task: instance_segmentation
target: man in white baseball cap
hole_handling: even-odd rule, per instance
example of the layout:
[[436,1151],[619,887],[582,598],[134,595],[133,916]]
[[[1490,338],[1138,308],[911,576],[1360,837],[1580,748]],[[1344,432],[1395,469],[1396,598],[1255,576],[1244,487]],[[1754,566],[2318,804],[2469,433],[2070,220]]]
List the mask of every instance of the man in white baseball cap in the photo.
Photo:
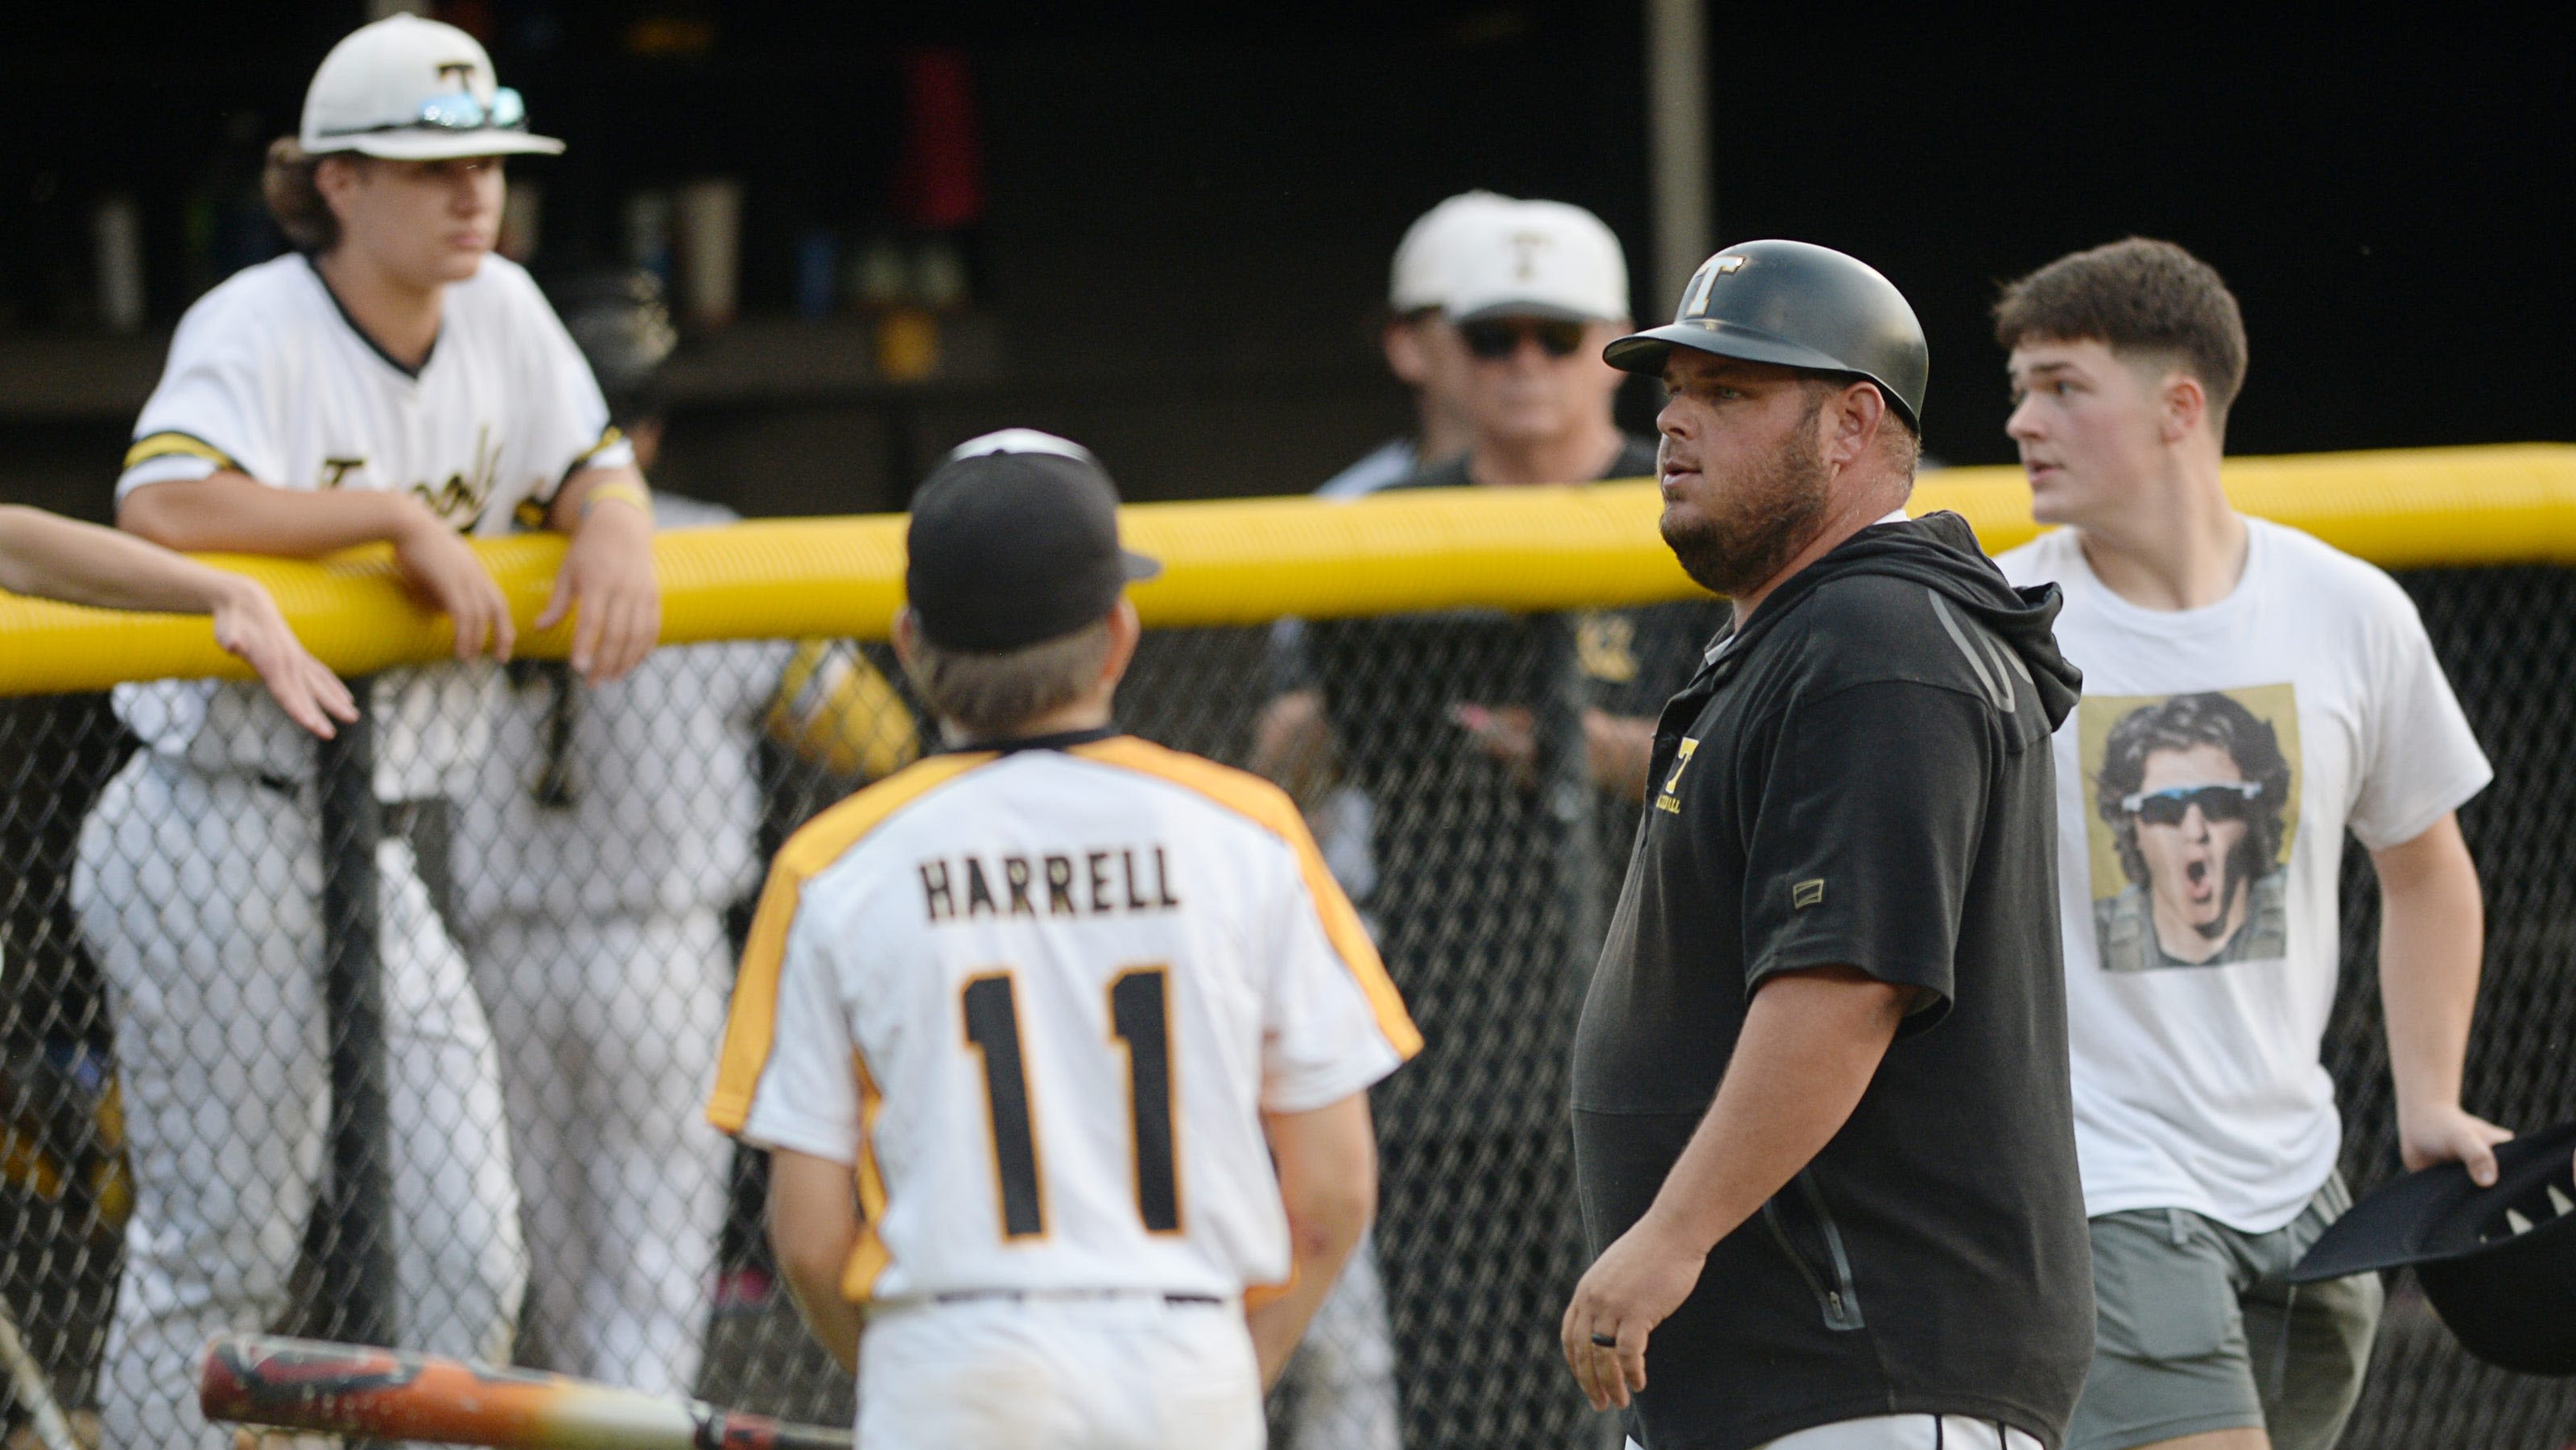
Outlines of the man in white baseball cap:
[[1466,357],[1445,317],[1461,253],[1517,203],[1490,191],[1476,190],[1449,197],[1418,218],[1406,231],[1394,255],[1381,345],[1390,371],[1415,394],[1418,433],[1388,441],[1328,480],[1317,492],[1326,497],[1359,497],[1399,481],[1421,469],[1464,452],[1471,418],[1464,395],[1468,382]]
[[331,50],[315,74],[305,102],[298,139],[307,155],[353,152],[391,160],[431,160],[516,154],[559,154],[564,142],[529,133],[525,102],[516,90],[498,85],[487,51],[471,35],[450,25],[409,15],[396,15],[354,31]]
[[1422,484],[1500,484],[1559,483],[1652,473],[1650,448],[1622,437],[1613,420],[1612,404],[1621,376],[1600,360],[1602,348],[1628,326],[1628,279],[1617,237],[1594,214],[1568,203],[1527,200],[1476,217],[1474,231],[1460,239],[1450,270],[1447,321],[1470,360],[1466,398],[1472,429],[1464,460],[1416,481]]

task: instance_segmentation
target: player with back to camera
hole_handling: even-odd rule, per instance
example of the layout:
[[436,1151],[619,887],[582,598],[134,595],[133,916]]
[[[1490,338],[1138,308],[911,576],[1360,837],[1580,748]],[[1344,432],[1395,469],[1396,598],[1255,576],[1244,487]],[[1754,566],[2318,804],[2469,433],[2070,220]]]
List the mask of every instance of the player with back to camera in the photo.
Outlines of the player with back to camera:
[[1955,513],[1907,520],[1930,359],[1918,318],[1890,281],[1850,256],[1804,243],[1766,239],[1728,248],[1701,265],[1671,324],[1613,344],[1612,364],[1662,376],[1661,533],[1690,577],[1729,598],[1735,622],[1658,722],[1650,806],[1576,1033],[1571,1101],[1583,1217],[1595,1255],[1560,1323],[1564,1357],[1595,1406],[1624,1405],[1637,1442],[1699,1450],[2030,1450],[2057,1446],[2082,1378],[2093,1322],[2067,1085],[2064,986],[2050,910],[2054,791],[2049,731],[2073,709],[2081,679],[2053,644],[2054,590],[2011,588]]
[[1123,586],[1153,566],[1119,547],[1113,485],[1078,446],[1021,434],[963,446],[915,495],[897,649],[952,747],[849,799],[799,831],[775,861],[740,972],[711,1117],[772,1154],[771,1236],[783,1271],[816,1337],[859,1376],[859,1442],[960,1447],[1259,1447],[1263,1396],[1372,1214],[1376,1164],[1366,1090],[1419,1048],[1419,1035],[1288,797],[1260,779],[1118,733],[1111,702],[1140,634]]
[[318,737],[333,738],[333,720],[352,721],[357,713],[349,689],[298,641],[266,590],[254,580],[196,562],[128,535],[18,505],[0,506],[0,590],[94,607],[211,615],[217,645],[249,663],[286,717]]
[[[756,760],[763,735],[843,776],[884,777],[917,755],[915,722],[891,685],[846,642],[749,639],[660,648],[625,678],[590,686],[557,661],[513,660],[493,733],[460,811],[453,853],[459,938],[493,1023],[530,1258],[522,1354],[552,1369],[657,1394],[690,1394],[696,1379],[731,1149],[698,1112],[714,1062],[733,962],[724,913],[758,884],[762,795]],[[651,274],[616,271],[569,278],[554,294],[642,468],[651,468],[663,430],[653,377],[675,339]],[[735,521],[732,510],[656,489],[654,516],[660,530],[707,528]]]
[[2335,1443],[2359,1396],[2383,1296],[2374,1274],[2293,1287],[2284,1277],[2351,1200],[2336,1167],[2341,1129],[2321,1047],[2339,976],[2338,880],[2347,829],[2368,849],[2383,901],[2379,964],[2402,1155],[2408,1169],[2456,1159],[2487,1183],[2503,1131],[2460,1103],[2465,1047],[2482,963],[2482,892],[2454,813],[2492,778],[2411,601],[2385,573],[2292,529],[2236,513],[2220,484],[2226,425],[2248,362],[2240,307],[2215,270],[2173,243],[2135,238],[2063,257],[2006,287],[1995,313],[2016,403],[2006,429],[2019,447],[2037,519],[2063,527],[1997,561],[2016,582],[2060,585],[2060,639],[2087,675],[2087,700],[2057,734],[2059,875],[2077,1136],[2100,1310],[2098,1343],[2069,1439],[2071,1450],[2321,1450]]
[[[372,685],[377,791],[392,826],[442,807],[486,739],[492,670],[466,662],[511,652],[513,623],[499,588],[461,536],[502,533],[523,510],[571,537],[541,628],[572,612],[574,668],[598,680],[625,674],[651,648],[660,627],[647,497],[582,358],[525,272],[494,255],[505,154],[559,152],[561,143],[529,134],[521,98],[497,85],[482,46],[451,26],[400,15],[354,31],[325,57],[308,92],[299,135],[272,146],[265,189],[294,253],[240,272],[198,301],[183,319],[118,484],[120,525],[170,547],[306,556],[388,541],[405,582],[454,623],[457,663],[383,672]],[[279,1320],[320,1180],[328,1107],[314,757],[282,714],[238,685],[171,681],[118,691],[120,713],[147,745],[107,788],[84,830],[73,894],[111,989],[137,1196],[101,1395],[108,1440],[121,1446],[219,1447],[192,1394],[192,1358],[217,1329],[253,1330]],[[407,1346],[506,1360],[525,1271],[494,1056],[483,1013],[400,829],[389,829],[377,855],[391,1129],[396,1321]]]

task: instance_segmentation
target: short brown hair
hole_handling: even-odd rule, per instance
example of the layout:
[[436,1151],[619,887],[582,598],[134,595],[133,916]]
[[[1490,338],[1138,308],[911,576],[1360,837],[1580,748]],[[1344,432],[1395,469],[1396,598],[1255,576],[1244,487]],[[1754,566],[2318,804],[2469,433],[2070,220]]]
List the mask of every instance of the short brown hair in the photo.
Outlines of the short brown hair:
[[340,239],[339,223],[319,189],[316,176],[322,158],[305,151],[295,136],[284,136],[273,141],[267,151],[262,178],[263,199],[280,230],[296,250],[311,256],[329,252]]
[[2029,340],[2100,341],[2119,354],[2166,354],[2181,363],[2205,387],[2214,419],[2222,419],[2242,385],[2248,362],[2248,346],[2239,304],[2216,270],[2178,245],[2165,241],[2135,237],[2062,257],[2006,286],[1994,309],[1997,341],[2008,351]]
[[1098,683],[1111,646],[1110,624],[1106,618],[1073,632],[1018,649],[990,653],[945,649],[915,631],[905,671],[935,716],[979,737],[1005,736],[1027,722],[1072,704]]

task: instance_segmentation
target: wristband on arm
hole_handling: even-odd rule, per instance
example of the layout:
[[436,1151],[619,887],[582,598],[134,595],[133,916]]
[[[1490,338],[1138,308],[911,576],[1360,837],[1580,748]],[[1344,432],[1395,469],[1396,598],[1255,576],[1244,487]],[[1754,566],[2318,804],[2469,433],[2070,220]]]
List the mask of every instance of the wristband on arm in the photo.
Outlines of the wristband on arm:
[[578,512],[578,519],[586,520],[597,506],[604,502],[619,501],[629,504],[644,513],[648,520],[652,518],[653,511],[649,495],[641,485],[623,480],[602,483],[594,486],[585,494]]

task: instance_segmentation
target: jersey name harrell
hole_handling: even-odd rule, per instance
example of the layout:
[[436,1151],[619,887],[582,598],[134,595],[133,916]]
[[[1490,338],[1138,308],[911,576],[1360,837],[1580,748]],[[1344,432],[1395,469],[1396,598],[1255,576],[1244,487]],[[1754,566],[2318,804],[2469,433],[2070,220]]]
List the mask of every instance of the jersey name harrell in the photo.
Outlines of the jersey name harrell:
[[1157,913],[1176,909],[1182,904],[1171,888],[1165,846],[1094,849],[1070,854],[1006,855],[988,860],[973,854],[927,859],[917,865],[930,923],[990,917],[1059,917]]

